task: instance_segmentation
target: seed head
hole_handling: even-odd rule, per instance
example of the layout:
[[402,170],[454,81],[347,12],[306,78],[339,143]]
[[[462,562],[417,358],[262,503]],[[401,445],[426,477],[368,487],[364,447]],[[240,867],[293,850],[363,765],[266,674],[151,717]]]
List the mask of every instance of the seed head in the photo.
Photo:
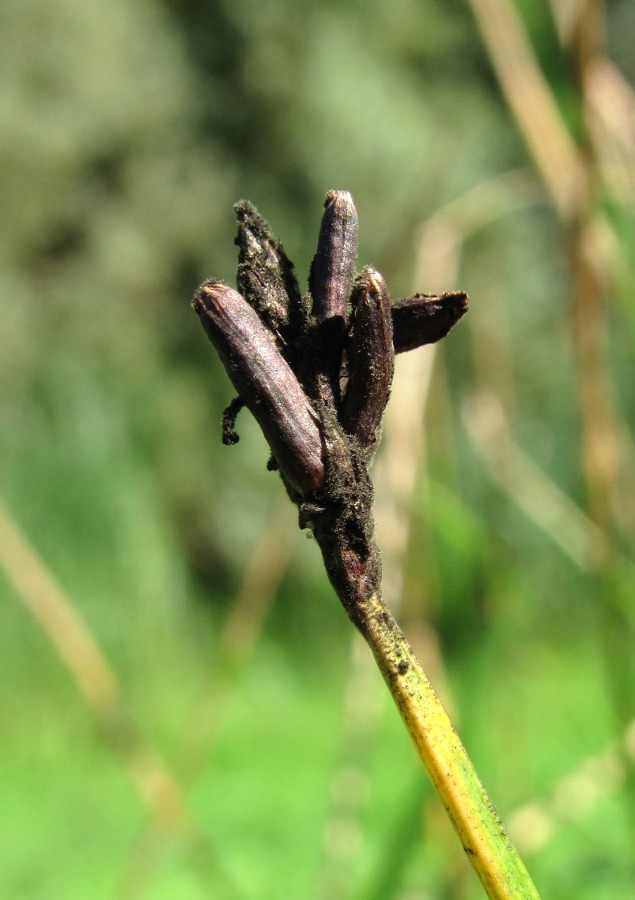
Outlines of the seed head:
[[275,341],[255,311],[237,291],[222,282],[208,281],[203,284],[197,293],[193,304],[207,334],[214,345],[240,398],[258,421],[282,473],[292,487],[303,496],[321,488],[324,481],[323,447],[318,418],[293,371],[276,346]]
[[309,279],[309,285],[313,300],[313,313],[318,322],[336,317],[341,318],[345,323],[347,306],[357,259],[358,235],[358,217],[351,195],[345,191],[332,190],[327,193],[318,242],[317,252],[312,263]]
[[355,435],[364,449],[372,451],[379,437],[383,413],[389,397],[394,368],[394,355],[390,297],[383,277],[371,267],[366,267],[357,278],[352,292],[353,322],[352,340],[348,351],[350,375],[342,410],[342,424],[346,432]]

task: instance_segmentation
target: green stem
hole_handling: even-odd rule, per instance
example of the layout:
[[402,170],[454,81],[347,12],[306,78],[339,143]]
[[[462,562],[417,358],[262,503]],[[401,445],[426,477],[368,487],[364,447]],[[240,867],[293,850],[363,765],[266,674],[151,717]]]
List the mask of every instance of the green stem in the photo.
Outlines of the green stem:
[[375,593],[356,607],[356,623],[370,647],[405,724],[472,865],[476,871],[488,896],[494,900],[539,900],[539,895],[511,839],[507,833],[438,697],[398,624],[379,596]]

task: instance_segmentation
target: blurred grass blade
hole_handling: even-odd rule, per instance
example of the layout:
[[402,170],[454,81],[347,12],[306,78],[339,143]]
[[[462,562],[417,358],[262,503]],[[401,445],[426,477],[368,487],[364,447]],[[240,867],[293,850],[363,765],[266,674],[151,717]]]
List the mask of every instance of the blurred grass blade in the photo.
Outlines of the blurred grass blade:
[[[240,671],[247,666],[254,652],[265,621],[287,567],[292,550],[292,544],[288,539],[288,503],[284,497],[276,506],[258,544],[255,549],[239,590],[221,631],[214,661],[191,707],[172,761],[171,766],[184,793],[193,786],[210,754],[228,702],[233,694]],[[164,835],[152,820],[143,826],[121,874],[119,893],[128,899],[145,895],[158,872],[165,850]]]
[[[65,594],[26,537],[4,509],[0,505],[0,562],[18,597],[33,616],[56,650],[98,723],[111,748],[120,761],[141,801],[163,832],[184,840],[188,851],[194,853],[197,865],[207,866],[212,853],[207,840],[191,816],[177,782],[142,736],[129,711],[125,706],[117,678],[94,638]],[[235,893],[227,876],[214,858],[212,863],[215,879],[220,878],[233,897]]]
[[533,49],[527,37],[523,23],[513,3],[508,0],[469,0],[491,60],[508,103],[549,190],[555,204],[563,218],[568,218],[575,210],[580,198],[584,193],[585,175],[576,146],[567,129],[549,86],[540,69]]
[[512,440],[501,404],[495,396],[482,394],[463,408],[463,421],[474,446],[481,455],[490,476],[529,518],[550,537],[557,546],[583,571],[593,571],[598,554],[603,557],[608,551],[608,539],[602,531],[556,484],[546,477],[540,469]]
[[600,58],[593,61],[586,78],[586,94],[588,127],[605,186],[616,200],[626,206],[635,202],[635,90],[608,59]]

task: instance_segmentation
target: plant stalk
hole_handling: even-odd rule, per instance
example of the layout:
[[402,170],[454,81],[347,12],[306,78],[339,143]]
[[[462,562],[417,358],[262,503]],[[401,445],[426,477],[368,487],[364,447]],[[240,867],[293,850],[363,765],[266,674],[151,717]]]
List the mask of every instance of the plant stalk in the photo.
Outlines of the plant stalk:
[[441,702],[401,629],[379,595],[374,593],[355,607],[355,623],[371,649],[410,736],[453,825],[465,851],[488,896],[494,900],[539,900],[539,895],[514,845],[484,788]]

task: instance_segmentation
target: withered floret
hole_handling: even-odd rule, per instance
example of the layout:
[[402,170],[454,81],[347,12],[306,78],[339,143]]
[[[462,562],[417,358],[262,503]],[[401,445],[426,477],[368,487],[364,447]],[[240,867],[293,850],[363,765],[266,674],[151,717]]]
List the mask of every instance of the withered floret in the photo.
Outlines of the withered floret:
[[451,329],[468,310],[468,296],[463,292],[450,292],[438,296],[434,295],[416,294],[412,297],[397,301],[392,308],[393,337],[396,354],[407,351],[423,345],[437,342],[448,334]]
[[[302,297],[290,259],[252,203],[241,201],[235,207],[238,224],[237,244],[239,248],[238,291],[219,281],[206,281],[197,293],[193,304],[239,395],[224,412],[223,442],[236,443],[235,418],[245,404],[257,419],[292,499],[300,506],[301,522],[310,523],[324,550],[336,533],[343,553],[340,571],[367,573],[369,589],[380,569],[373,541],[371,520],[372,488],[367,469],[379,439],[383,414],[391,390],[395,354],[443,338],[467,310],[467,294],[457,292],[434,296],[419,294],[391,305],[388,289],[380,273],[368,266],[355,278],[359,219],[350,193],[334,190],[327,192],[316,252],[309,275],[309,291]],[[329,572],[334,583],[338,578],[332,565]]]
[[277,348],[273,338],[253,309],[237,291],[222,282],[208,281],[201,286],[194,299],[194,307],[208,336],[216,348],[231,380],[240,397],[259,423],[281,471],[293,488],[303,495],[318,490],[323,484],[325,471],[321,436],[318,417],[291,368]]
[[239,249],[237,280],[238,290],[256,311],[264,325],[272,332],[284,354],[293,340],[294,321],[300,310],[300,292],[294,272],[294,266],[288,258],[280,242],[275,239],[271,233],[268,224],[249,201],[243,200],[234,206],[238,227],[238,232],[235,242]]
[[351,196],[349,192],[332,190],[327,193],[318,242],[317,252],[312,263],[309,279],[309,286],[313,301],[312,312],[318,322],[339,316],[344,323],[357,259],[358,237],[358,216]]
[[346,432],[356,437],[364,449],[372,451],[378,441],[383,413],[389,397],[394,368],[393,334],[390,297],[383,277],[371,267],[366,267],[356,280],[352,293],[353,323],[352,338],[348,350],[348,360],[350,376],[343,404],[342,423]]

